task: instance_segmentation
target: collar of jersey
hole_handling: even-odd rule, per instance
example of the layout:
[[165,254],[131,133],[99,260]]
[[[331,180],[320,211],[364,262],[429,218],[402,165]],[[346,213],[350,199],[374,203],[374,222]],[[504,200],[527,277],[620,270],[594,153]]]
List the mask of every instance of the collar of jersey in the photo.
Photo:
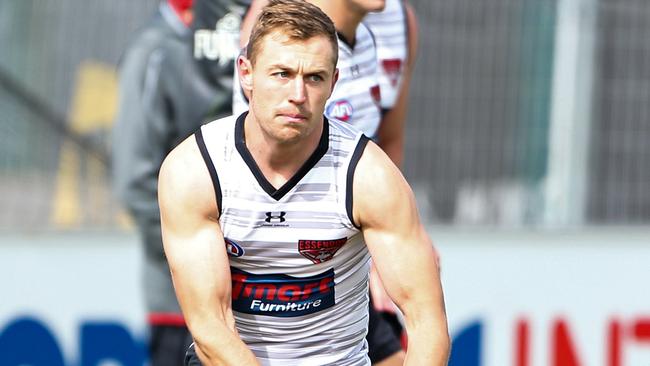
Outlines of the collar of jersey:
[[[345,44],[344,50],[348,52],[348,53],[352,53],[353,50],[356,43],[356,39],[354,40],[349,40],[341,33],[337,31],[336,34],[339,41],[339,47],[342,42],[344,46]],[[341,49],[341,47],[338,48]]]
[[266,193],[277,201],[286,195],[316,164],[325,154],[329,147],[329,124],[327,119],[323,116],[323,131],[318,145],[312,154],[291,178],[281,187],[276,189],[266,178],[263,174],[252,156],[245,143],[244,122],[248,111],[239,116],[236,122],[235,129],[235,142],[236,148],[242,158],[247,165],[259,184]]

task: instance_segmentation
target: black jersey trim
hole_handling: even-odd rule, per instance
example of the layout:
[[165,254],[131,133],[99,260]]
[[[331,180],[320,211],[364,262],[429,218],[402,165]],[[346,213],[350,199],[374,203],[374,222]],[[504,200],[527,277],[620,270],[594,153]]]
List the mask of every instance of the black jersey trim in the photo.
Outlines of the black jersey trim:
[[206,165],[210,175],[213,185],[215,193],[217,207],[217,211],[221,214],[222,193],[218,176],[215,167],[207,149],[202,133],[202,129],[200,127],[195,133],[195,139],[200,151],[202,157]]
[[[351,40],[353,41],[347,39],[341,32],[337,31],[336,34],[338,39],[344,43],[350,50],[353,50],[356,42],[356,39]],[[355,39],[356,37],[356,31],[355,33]]]
[[354,151],[349,164],[347,173],[346,186],[346,210],[349,218],[352,224],[359,229],[361,227],[354,221],[353,214],[353,190],[354,174],[358,163],[365,148],[370,140],[367,136],[361,134],[361,136]]
[[376,37],[370,26],[364,22],[361,23],[368,32],[375,48],[375,55],[377,52],[377,48]]
[[277,201],[283,197],[313,168],[329,149],[329,121],[323,116],[323,131],[318,145],[314,151],[302,166],[298,170],[284,185],[277,189],[268,181],[259,168],[247,147],[245,141],[244,123],[247,113],[244,113],[237,119],[235,129],[235,140],[236,148],[242,158],[264,191],[271,197]]

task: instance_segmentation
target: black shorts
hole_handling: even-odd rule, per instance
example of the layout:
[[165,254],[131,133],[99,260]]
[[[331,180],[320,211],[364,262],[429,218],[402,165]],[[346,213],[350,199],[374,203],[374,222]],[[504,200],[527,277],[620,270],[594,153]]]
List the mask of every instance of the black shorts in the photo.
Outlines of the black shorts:
[[395,315],[381,312],[378,312],[370,303],[369,310],[369,323],[368,332],[366,339],[368,343],[369,352],[369,358],[373,364],[383,360],[402,350],[400,339],[402,328]]
[[182,364],[188,347],[191,343],[191,337],[187,328],[182,326],[150,325],[149,351],[150,363],[151,366],[177,366]]
[[186,366],[202,366],[202,365],[196,354],[196,352],[194,348],[194,344],[191,344],[187,350],[184,360],[183,365]]

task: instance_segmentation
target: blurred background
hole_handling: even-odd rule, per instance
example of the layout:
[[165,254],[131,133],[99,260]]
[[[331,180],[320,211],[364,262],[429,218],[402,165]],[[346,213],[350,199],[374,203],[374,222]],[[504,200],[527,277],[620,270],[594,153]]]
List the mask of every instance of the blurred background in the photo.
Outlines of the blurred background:
[[[422,217],[440,251],[449,320],[454,344],[451,365],[650,365],[650,296],[646,287],[650,272],[650,5],[646,0],[411,0],[419,20],[420,51],[411,88],[404,172],[415,191]],[[110,136],[117,100],[116,66],[133,33],[152,15],[159,1],[35,0],[0,0],[0,284],[0,365],[142,365],[145,361],[143,342],[145,335],[139,276],[140,251],[131,221],[111,192],[109,165]],[[15,354],[31,352],[30,361]]]

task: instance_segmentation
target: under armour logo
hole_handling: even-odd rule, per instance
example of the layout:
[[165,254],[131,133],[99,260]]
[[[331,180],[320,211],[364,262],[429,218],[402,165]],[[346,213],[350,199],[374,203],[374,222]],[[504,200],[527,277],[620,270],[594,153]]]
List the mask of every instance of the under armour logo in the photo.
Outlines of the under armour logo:
[[278,220],[275,222],[279,222],[281,223],[286,221],[285,216],[286,216],[286,212],[282,211],[278,213],[268,212],[266,212],[266,216],[265,221],[270,224],[273,220]]
[[360,73],[360,69],[359,65],[355,64],[356,65],[352,65],[351,69],[351,73],[353,77],[358,77]]

